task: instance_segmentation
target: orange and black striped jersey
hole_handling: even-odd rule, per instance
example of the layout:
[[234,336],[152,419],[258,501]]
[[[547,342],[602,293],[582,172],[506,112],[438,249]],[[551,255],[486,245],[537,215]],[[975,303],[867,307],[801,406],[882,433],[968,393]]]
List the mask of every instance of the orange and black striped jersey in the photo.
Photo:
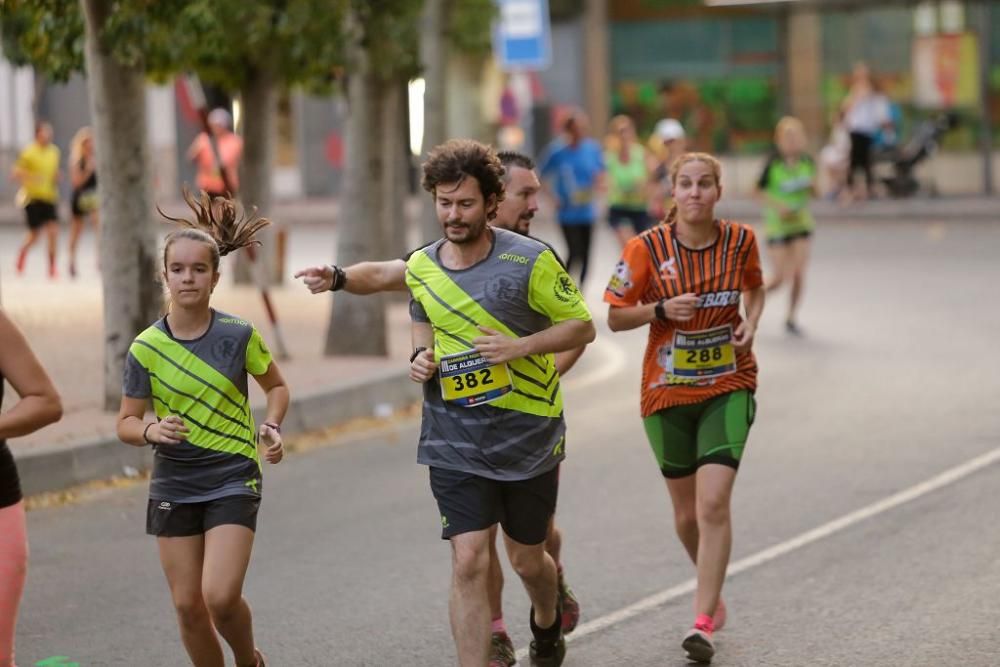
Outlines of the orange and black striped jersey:
[[657,321],[651,322],[642,375],[641,410],[643,417],[672,406],[695,403],[740,389],[756,389],[757,366],[751,351],[733,355],[732,349],[725,349],[726,332],[734,331],[742,321],[740,310],[741,293],[761,287],[763,283],[758,247],[753,230],[747,225],[723,220],[718,222],[719,236],[715,243],[703,249],[695,250],[683,246],[674,233],[674,226],[662,224],[631,239],[626,245],[605,292],[604,300],[613,306],[625,307],[651,303],[688,293],[699,296],[695,317],[685,322]]

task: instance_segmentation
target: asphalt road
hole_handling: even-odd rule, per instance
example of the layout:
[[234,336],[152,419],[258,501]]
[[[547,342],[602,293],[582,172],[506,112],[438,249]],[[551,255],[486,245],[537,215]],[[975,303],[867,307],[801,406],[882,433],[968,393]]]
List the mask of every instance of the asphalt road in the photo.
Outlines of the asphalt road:
[[[1000,532],[996,494],[1000,473],[996,458],[986,459],[932,487],[922,487],[887,508],[877,503],[1000,447],[1000,354],[997,350],[1000,224],[956,223],[837,223],[818,233],[799,340],[786,337],[782,329],[784,294],[770,298],[756,344],[761,370],[758,415],[735,491],[733,563],[741,565],[725,586],[731,621],[718,637],[717,665],[1000,665]],[[268,473],[256,548],[246,591],[255,611],[257,638],[274,665],[454,665],[447,615],[449,550],[438,537],[439,524],[425,469],[414,464],[417,423],[406,421],[291,457]],[[692,596],[684,588],[694,574],[672,532],[669,503],[638,418],[638,377],[644,333],[610,334],[603,325],[600,337],[565,381],[570,440],[562,477],[559,515],[567,576],[583,604],[583,624],[570,644],[566,665],[686,665],[678,643],[692,619]],[[20,665],[65,655],[80,665],[186,665],[153,539],[144,535],[144,487],[102,491],[82,503],[30,512],[31,567],[18,636]],[[599,288],[615,262],[613,239],[602,233],[587,294],[600,324],[606,319]],[[508,575],[506,614],[516,645],[528,643],[527,600],[514,576]],[[832,526],[830,522],[867,508],[869,514]],[[636,604],[663,591],[660,604]]]

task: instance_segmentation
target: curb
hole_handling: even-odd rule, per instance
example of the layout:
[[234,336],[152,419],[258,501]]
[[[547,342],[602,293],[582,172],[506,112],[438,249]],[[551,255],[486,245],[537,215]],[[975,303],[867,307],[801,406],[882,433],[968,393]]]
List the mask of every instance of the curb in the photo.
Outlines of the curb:
[[[346,382],[334,388],[317,390],[292,399],[282,427],[283,436],[330,428],[357,418],[388,415],[397,410],[409,406],[422,399],[422,387],[409,380],[408,371],[391,369],[381,371],[368,378]],[[152,466],[153,456],[149,448],[139,448],[124,444],[115,438],[99,438],[66,445],[62,449],[19,455],[13,449],[24,496],[60,491],[79,484],[126,474],[127,469],[146,470]],[[257,424],[264,418],[265,406],[255,406],[252,413]]]

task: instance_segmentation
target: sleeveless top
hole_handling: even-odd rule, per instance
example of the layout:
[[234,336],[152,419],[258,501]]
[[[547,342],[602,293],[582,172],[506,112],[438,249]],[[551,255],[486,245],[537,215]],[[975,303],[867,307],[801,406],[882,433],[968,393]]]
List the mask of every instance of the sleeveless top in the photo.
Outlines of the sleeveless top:
[[[19,478],[13,456],[5,440],[0,439],[0,509],[13,505],[19,502],[22,498]],[[0,409],[2,409],[2,404],[4,387],[2,374],[0,374]]]

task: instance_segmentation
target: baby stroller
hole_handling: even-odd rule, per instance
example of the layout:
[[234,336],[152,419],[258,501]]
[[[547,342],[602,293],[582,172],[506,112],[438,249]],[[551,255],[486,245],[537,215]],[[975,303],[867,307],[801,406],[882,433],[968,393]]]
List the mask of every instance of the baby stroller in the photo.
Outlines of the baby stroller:
[[875,158],[880,162],[888,162],[892,168],[892,175],[879,178],[892,198],[901,198],[913,196],[920,190],[920,184],[914,174],[916,166],[928,158],[937,150],[938,144],[942,136],[957,125],[957,116],[952,113],[944,113],[922,122],[916,128],[909,142],[902,146],[884,152]]

